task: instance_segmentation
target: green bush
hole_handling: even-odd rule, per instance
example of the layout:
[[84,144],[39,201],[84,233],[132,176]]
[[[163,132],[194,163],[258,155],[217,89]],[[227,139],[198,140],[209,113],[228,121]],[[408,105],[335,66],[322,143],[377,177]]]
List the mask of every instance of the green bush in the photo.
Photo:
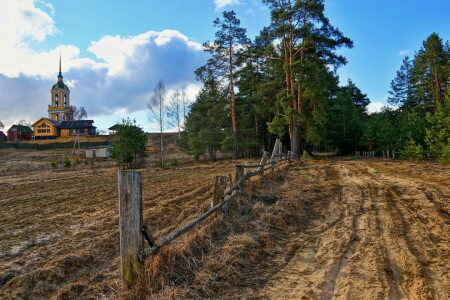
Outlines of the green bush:
[[420,144],[416,144],[414,140],[412,140],[412,139],[408,141],[402,153],[405,158],[416,159],[422,159],[425,157],[425,153],[421,145]]
[[179,166],[179,163],[177,159],[172,159],[170,163],[170,166]]
[[63,162],[64,167],[69,168],[72,166],[72,163],[67,157]]
[[438,158],[439,160],[440,161],[447,164],[450,164],[450,145],[449,145],[442,147],[442,151]]
[[311,160],[311,157],[306,150],[304,150],[302,155],[301,158],[303,160]]
[[52,168],[56,168],[58,164],[58,161],[52,161],[51,160],[50,165]]

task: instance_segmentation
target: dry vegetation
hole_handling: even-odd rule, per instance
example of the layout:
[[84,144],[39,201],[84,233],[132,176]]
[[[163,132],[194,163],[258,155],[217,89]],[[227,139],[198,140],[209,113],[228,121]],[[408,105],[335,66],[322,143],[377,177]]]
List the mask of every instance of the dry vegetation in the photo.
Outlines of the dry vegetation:
[[[120,292],[118,245],[117,170],[107,165],[99,168],[96,177],[81,164],[76,170],[29,170],[0,172],[0,241],[0,282],[7,277],[13,277],[0,288],[0,298],[15,299],[206,299],[450,299],[450,203],[450,168],[438,164],[379,160],[335,161],[327,160],[282,169],[272,180],[254,181],[227,216],[214,217],[147,260],[145,270],[136,289],[129,292]],[[159,239],[208,209],[214,175],[225,175],[234,171],[234,164],[226,161],[212,164],[193,164],[164,170],[153,168],[143,169],[144,220]],[[56,153],[1,150],[0,155],[0,168],[12,157],[43,155],[31,161],[43,161]]]

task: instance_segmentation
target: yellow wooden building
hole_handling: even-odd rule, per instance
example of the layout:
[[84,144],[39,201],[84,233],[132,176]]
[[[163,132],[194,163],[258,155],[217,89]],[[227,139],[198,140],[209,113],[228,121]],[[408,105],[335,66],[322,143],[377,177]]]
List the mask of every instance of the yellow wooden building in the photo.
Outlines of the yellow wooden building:
[[51,98],[50,105],[48,105],[48,118],[42,118],[40,119],[32,125],[34,129],[34,139],[53,139],[62,136],[87,135],[96,135],[96,128],[93,124],[94,120],[74,120],[74,115],[75,107],[70,105],[70,90],[63,80],[63,76],[61,70],[61,58],[60,56],[58,80],[51,88]]

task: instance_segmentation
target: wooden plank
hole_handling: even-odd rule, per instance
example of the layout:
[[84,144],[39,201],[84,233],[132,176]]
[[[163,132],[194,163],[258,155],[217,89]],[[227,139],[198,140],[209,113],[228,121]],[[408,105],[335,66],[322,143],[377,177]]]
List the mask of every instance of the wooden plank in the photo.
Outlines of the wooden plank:
[[139,254],[143,252],[144,246],[143,235],[141,231],[143,227],[142,198],[142,186],[141,173],[137,171],[123,170],[118,171],[119,213],[120,239],[121,274],[122,276],[122,281],[124,288],[131,288],[137,281],[139,273],[143,267],[143,263],[139,259]]

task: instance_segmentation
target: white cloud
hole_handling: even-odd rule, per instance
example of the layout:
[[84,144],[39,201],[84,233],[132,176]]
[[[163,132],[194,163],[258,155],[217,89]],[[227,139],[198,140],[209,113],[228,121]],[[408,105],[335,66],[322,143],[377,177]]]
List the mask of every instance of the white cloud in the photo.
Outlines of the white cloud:
[[218,10],[226,6],[236,4],[240,4],[242,3],[238,0],[214,0],[214,2],[216,6],[216,10]]
[[399,53],[400,56],[402,56],[406,55],[410,53],[410,50],[401,50]]
[[367,110],[369,114],[377,112],[381,112],[382,110],[386,105],[382,102],[372,102],[367,106]]
[[245,12],[248,14],[255,15],[255,11],[251,8],[248,8]]
[[0,24],[2,40],[0,44],[0,101],[2,108],[0,112],[0,120],[8,127],[19,120],[24,119],[32,123],[43,116],[47,116],[47,106],[50,100],[50,88],[56,81],[60,51],[62,55],[62,70],[65,82],[71,90],[71,105],[83,106],[87,109],[89,118],[93,118],[101,130],[106,128],[116,121],[110,118],[135,117],[140,118],[141,125],[145,125],[146,106],[150,94],[158,80],[162,79],[168,90],[184,89],[192,102],[201,87],[194,79],[194,70],[206,62],[206,57],[201,45],[176,30],[150,31],[134,36],[105,36],[97,41],[92,41],[88,50],[95,55],[96,61],[82,56],[80,49],[73,45],[61,45],[48,51],[39,52],[29,47],[31,41],[44,42],[47,36],[58,33],[53,16],[55,12],[52,6],[40,0],[0,0]]

